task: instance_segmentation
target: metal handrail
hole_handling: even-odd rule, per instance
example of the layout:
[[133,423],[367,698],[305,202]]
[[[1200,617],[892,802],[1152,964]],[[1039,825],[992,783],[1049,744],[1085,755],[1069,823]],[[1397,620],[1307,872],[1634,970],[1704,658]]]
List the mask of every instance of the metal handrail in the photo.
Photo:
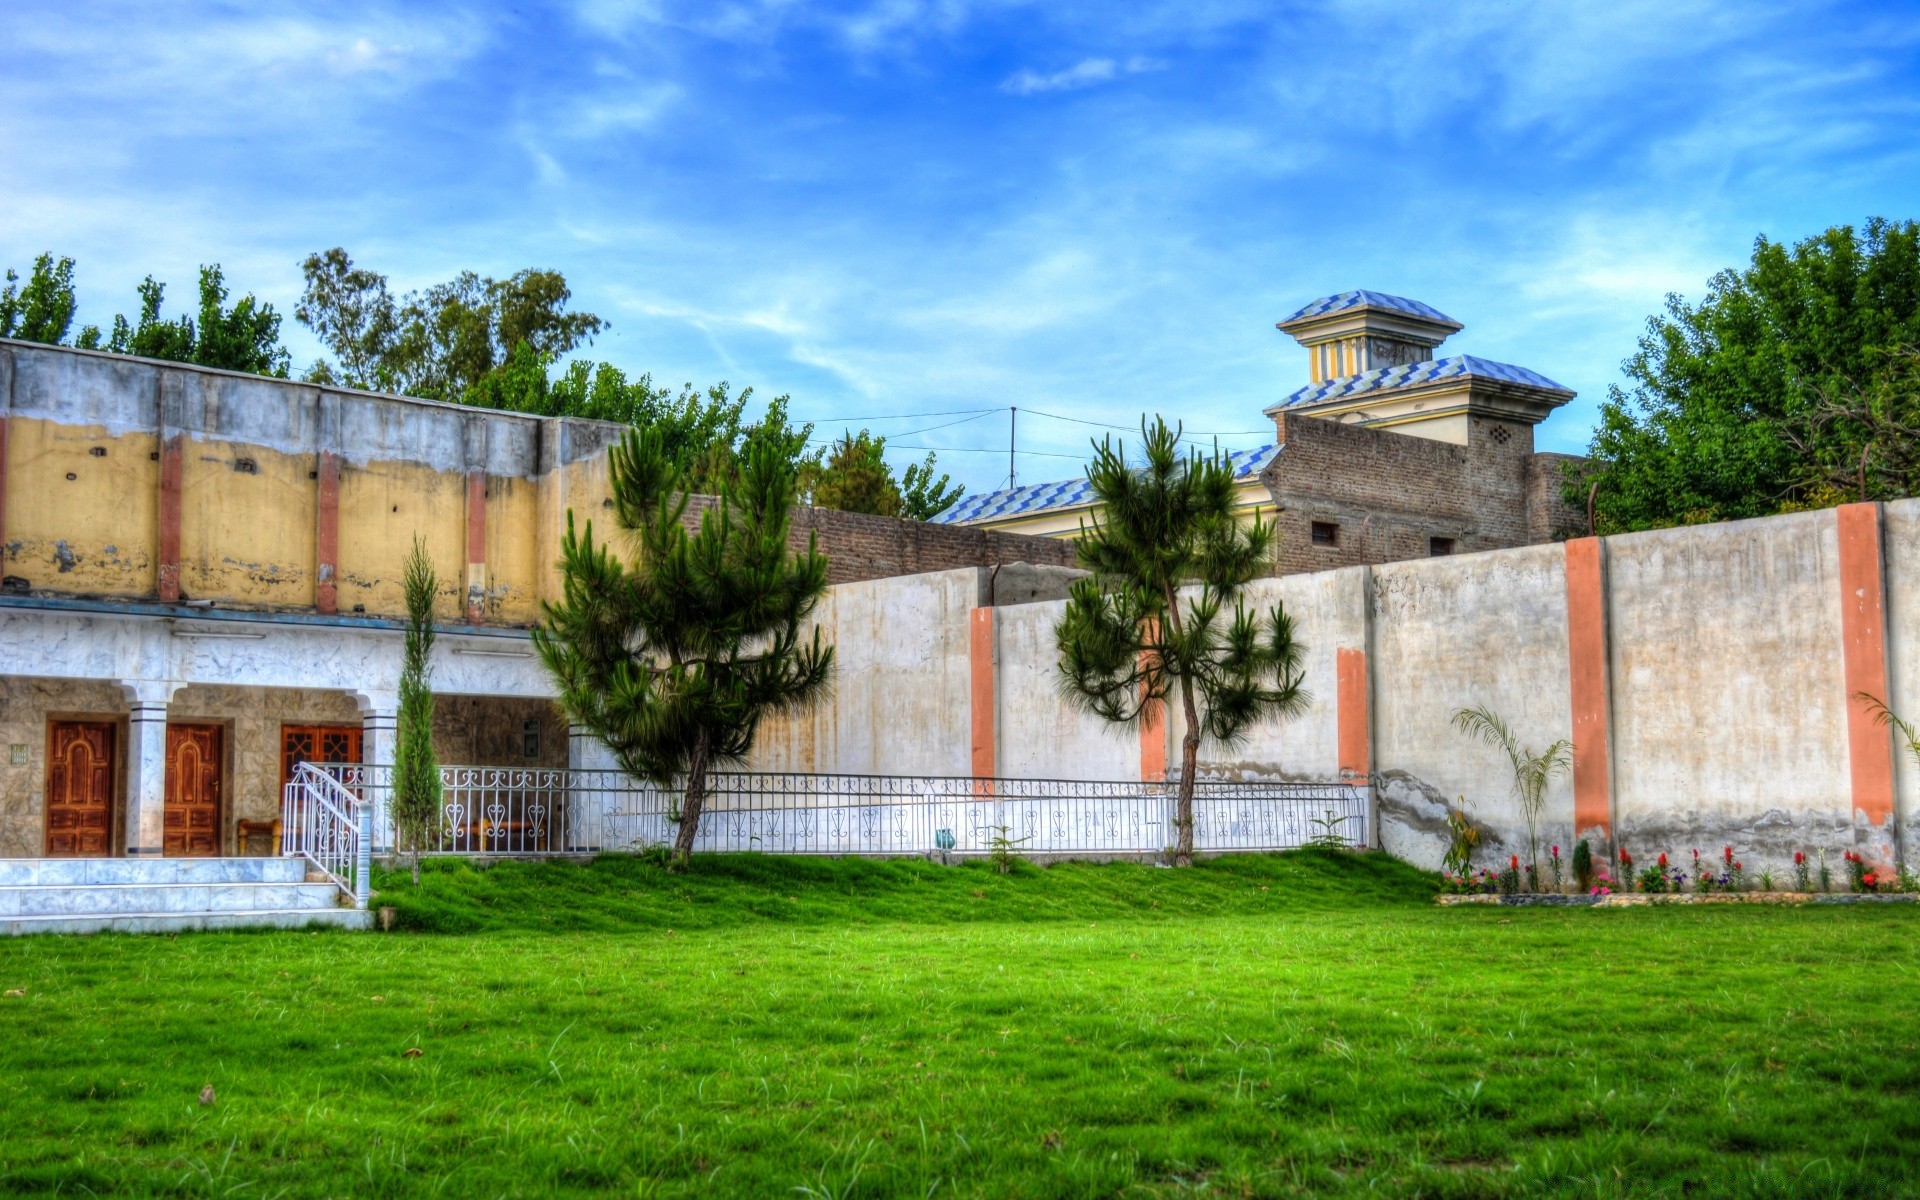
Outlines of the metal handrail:
[[283,797],[283,855],[303,858],[335,884],[357,909],[367,909],[369,900],[372,839],[372,803],[345,787],[336,777],[308,762],[297,765]]

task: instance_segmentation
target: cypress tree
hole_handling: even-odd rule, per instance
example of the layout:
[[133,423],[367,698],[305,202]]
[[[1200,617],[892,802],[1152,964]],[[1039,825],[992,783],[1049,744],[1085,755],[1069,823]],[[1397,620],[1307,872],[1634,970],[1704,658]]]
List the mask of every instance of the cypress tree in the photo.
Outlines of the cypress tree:
[[403,582],[407,615],[391,792],[393,821],[402,846],[411,852],[413,883],[420,883],[420,850],[427,840],[441,805],[441,781],[432,739],[434,699],[430,686],[430,655],[434,640],[433,607],[438,578],[422,541],[417,535],[404,569]]

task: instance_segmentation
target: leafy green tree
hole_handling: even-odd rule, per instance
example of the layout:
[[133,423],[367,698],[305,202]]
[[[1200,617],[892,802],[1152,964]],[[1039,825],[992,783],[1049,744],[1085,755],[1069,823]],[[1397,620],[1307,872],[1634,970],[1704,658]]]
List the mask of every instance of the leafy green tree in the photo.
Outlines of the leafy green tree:
[[287,376],[289,355],[278,341],[281,318],[273,307],[248,294],[230,307],[222,268],[217,264],[200,268],[198,322],[188,315],[169,320],[161,316],[165,285],[148,276],[137,289],[142,304],[137,324],[117,315],[106,348],[112,352],[280,377]]
[[865,429],[856,436],[847,431],[825,451],[812,490],[812,503],[817,506],[851,512],[898,517],[903,506],[900,490],[884,457],[885,438],[872,438]]
[[[1246,608],[1242,594],[1248,582],[1267,572],[1272,560],[1273,528],[1259,518],[1244,526],[1236,519],[1234,472],[1226,455],[1180,454],[1179,431],[1158,418],[1143,427],[1143,461],[1137,468],[1126,464],[1124,443],[1098,442],[1087,476],[1096,501],[1092,517],[1083,523],[1078,561],[1093,574],[1075,583],[1056,635],[1062,690],[1071,700],[1106,721],[1136,726],[1177,690],[1185,721],[1176,810],[1175,865],[1191,865],[1193,851],[1193,800],[1198,751],[1204,736],[1231,747],[1261,720],[1298,715],[1309,702],[1292,620],[1279,604],[1261,615]],[[1222,613],[1228,602],[1234,606],[1230,621]]]
[[420,884],[420,854],[439,815],[442,792],[440,774],[433,743],[434,697],[431,688],[431,651],[436,636],[433,621],[437,574],[422,540],[416,536],[402,575],[407,612],[391,787],[392,817],[401,846],[410,852],[414,886]]
[[1631,388],[1611,388],[1591,443],[1592,470],[1568,486],[1568,498],[1584,505],[1591,484],[1597,523],[1603,532],[1758,516],[1824,503],[1863,491],[1871,498],[1909,494],[1907,482],[1896,473],[1865,472],[1865,487],[1835,490],[1834,477],[1852,467],[1855,483],[1870,430],[1832,408],[1899,384],[1902,356],[1920,344],[1920,225],[1875,219],[1861,231],[1840,225],[1790,247],[1760,237],[1747,269],[1716,274],[1698,306],[1670,295],[1665,314],[1650,319],[1637,351],[1623,366]]
[[294,311],[296,319],[311,329],[338,359],[339,374],[323,359],[310,371],[309,378],[318,382],[339,382],[349,387],[371,390],[385,386],[383,372],[399,328],[399,314],[385,276],[355,266],[345,249],[337,247],[309,255],[301,264],[307,287]]
[[903,476],[897,480],[884,455],[886,440],[863,429],[858,435],[843,431],[843,437],[814,456],[808,472],[810,487],[805,489],[812,505],[845,511],[928,520],[957,502],[964,490],[943,474],[935,481],[936,457],[930,452],[922,464],[908,464]]
[[908,464],[903,474],[900,488],[902,499],[901,515],[913,520],[928,521],[954,505],[964,494],[964,486],[950,483],[950,476],[943,473],[935,481],[936,461],[934,452],[929,452],[922,464]]
[[[309,371],[309,378],[338,377],[353,385],[448,401],[463,401],[473,388],[492,398],[525,389],[528,363],[536,358],[550,364],[607,328],[605,320],[593,314],[566,310],[572,294],[561,272],[527,268],[502,281],[467,271],[444,283],[394,299],[385,276],[356,266],[342,247],[309,255],[302,265],[307,285],[294,315],[319,336],[340,362],[337,377],[331,364],[319,363]],[[521,377],[484,384],[495,371],[505,371]]]
[[1500,749],[1508,758],[1513,775],[1512,792],[1521,809],[1528,831],[1530,875],[1537,884],[1539,863],[1538,844],[1538,822],[1544,810],[1545,792],[1553,780],[1571,770],[1573,742],[1561,739],[1538,751],[1522,743],[1502,719],[1485,706],[1458,709],[1452,720],[1458,731],[1486,745]]
[[26,286],[20,287],[18,273],[11,269],[6,270],[4,287],[0,287],[0,336],[56,345],[65,341],[76,310],[76,302],[73,281],[74,260],[65,256],[55,260],[52,255],[43,253],[36,258]]
[[626,772],[666,786],[685,779],[674,849],[675,862],[685,866],[697,835],[712,766],[746,759],[763,717],[808,705],[829,686],[835,656],[816,631],[804,642],[800,628],[826,591],[827,561],[811,540],[806,554],[795,556],[786,547],[796,486],[793,460],[768,441],[749,441],[736,473],[723,481],[716,506],[702,513],[696,533],[681,522],[692,496],[687,471],[670,458],[661,429],[631,428],[609,453],[615,519],[634,555],[627,563],[594,539],[592,524],[576,532],[571,512],[561,557],[563,599],[543,603],[544,621],[532,636],[544,664],[556,680],[565,712],[606,744]]

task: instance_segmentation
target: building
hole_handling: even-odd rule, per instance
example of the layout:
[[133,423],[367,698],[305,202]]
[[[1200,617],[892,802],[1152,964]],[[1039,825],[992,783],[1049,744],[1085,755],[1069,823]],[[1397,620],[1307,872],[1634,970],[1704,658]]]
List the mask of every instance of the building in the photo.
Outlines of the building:
[[[1425,303],[1371,291],[1352,291],[1315,300],[1277,324],[1309,351],[1309,383],[1262,411],[1275,425],[1274,443],[1232,454],[1244,514],[1260,514],[1278,525],[1278,570],[1286,573],[1531,544],[1565,536],[1584,527],[1561,499],[1562,472],[1575,456],[1534,452],[1532,428],[1576,393],[1529,369],[1466,355],[1433,357],[1440,344],[1464,326]],[[938,519],[955,524],[1055,537],[1075,537],[1093,500],[1083,479],[1030,485],[969,497]]]
[[[0,341],[0,847],[0,858],[213,856],[272,853],[285,784],[301,761],[391,762],[404,612],[401,565],[418,538],[436,563],[442,587],[435,740],[441,762],[500,768],[560,768],[592,762],[598,747],[564,724],[528,638],[542,601],[559,596],[558,556],[570,514],[589,519],[608,510],[607,453],[621,426],[457,406],[32,343]],[[835,584],[901,573],[1014,563],[1066,565],[1072,547],[1052,541],[821,510],[799,510],[793,540],[819,535]],[[1010,600],[1036,595],[1032,571],[1001,580]]]

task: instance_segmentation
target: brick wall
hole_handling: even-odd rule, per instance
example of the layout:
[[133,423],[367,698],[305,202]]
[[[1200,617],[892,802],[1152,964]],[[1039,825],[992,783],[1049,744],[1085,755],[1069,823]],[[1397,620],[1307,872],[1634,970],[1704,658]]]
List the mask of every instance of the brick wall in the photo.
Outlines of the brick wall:
[[[990,567],[998,563],[1022,562],[1043,566],[1073,567],[1076,549],[1071,541],[801,506],[795,510],[788,544],[796,551],[804,551],[810,534],[817,535],[819,549],[829,557],[829,582],[833,584],[966,567]],[[697,525],[699,513],[715,502],[710,497],[695,497],[684,520],[691,526]]]
[[1528,498],[1529,536],[1534,543],[1585,535],[1587,531],[1587,518],[1583,505],[1568,503],[1564,497],[1564,485],[1569,466],[1577,471],[1590,461],[1582,456],[1543,452],[1534,454],[1529,463]]
[[[1471,418],[1466,446],[1307,416],[1280,414],[1275,418],[1281,450],[1262,476],[1277,506],[1277,573],[1288,574],[1425,557],[1433,552],[1433,539],[1447,539],[1455,554],[1545,542],[1579,527],[1551,485],[1570,456],[1534,454],[1531,425],[1478,414]],[[1334,544],[1315,544],[1311,531],[1316,522],[1336,527]]]

